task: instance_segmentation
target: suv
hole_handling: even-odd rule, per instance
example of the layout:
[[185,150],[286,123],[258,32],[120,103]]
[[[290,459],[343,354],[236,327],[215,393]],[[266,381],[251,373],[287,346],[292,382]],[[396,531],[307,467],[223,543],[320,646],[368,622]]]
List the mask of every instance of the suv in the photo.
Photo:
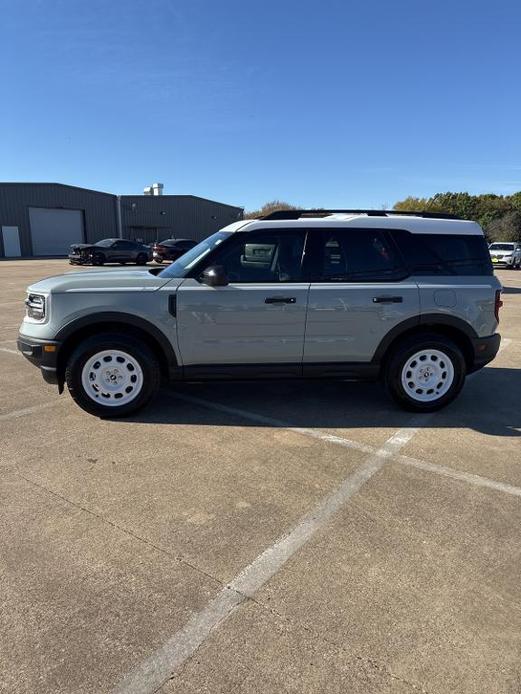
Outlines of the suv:
[[46,381],[57,384],[61,393],[65,383],[78,406],[97,416],[125,416],[143,407],[158,390],[162,378],[180,380],[286,378],[382,379],[391,395],[404,409],[433,412],[455,399],[467,375],[493,360],[501,343],[497,332],[501,285],[494,275],[487,246],[479,224],[432,214],[374,211],[297,211],[275,212],[263,218],[236,222],[207,238],[164,269],[73,273],[45,279],[27,288],[27,309],[17,344],[23,355],[39,366]]
[[495,242],[490,244],[489,249],[492,262],[495,267],[503,266],[512,269],[521,269],[521,244],[512,242]]

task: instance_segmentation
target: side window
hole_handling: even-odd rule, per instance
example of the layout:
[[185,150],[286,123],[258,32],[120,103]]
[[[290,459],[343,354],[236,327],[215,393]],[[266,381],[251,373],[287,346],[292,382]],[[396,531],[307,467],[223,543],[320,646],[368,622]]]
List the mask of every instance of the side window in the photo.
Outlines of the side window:
[[275,232],[254,232],[236,233],[233,244],[217,253],[211,260],[211,265],[223,265],[231,283],[300,282],[302,277],[301,266],[305,235],[302,231],[282,230]]
[[130,250],[135,248],[135,244],[130,241],[127,241],[124,240],[115,242],[113,247],[119,250]]
[[412,273],[416,275],[491,275],[493,271],[490,258],[490,254],[484,237],[480,235],[432,234],[416,234],[401,230],[392,232]]
[[383,231],[372,229],[347,229],[335,229],[323,232],[323,241],[319,254],[319,274],[322,281],[330,282],[383,281],[390,281],[402,279],[407,274],[398,255]]

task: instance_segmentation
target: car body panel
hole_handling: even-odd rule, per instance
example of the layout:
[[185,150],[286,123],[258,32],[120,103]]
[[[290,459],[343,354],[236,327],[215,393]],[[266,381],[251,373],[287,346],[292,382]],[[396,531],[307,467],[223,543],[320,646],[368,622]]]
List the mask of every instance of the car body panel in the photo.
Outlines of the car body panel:
[[[398,282],[375,282],[359,283],[335,282],[312,283],[310,289],[304,353],[304,362],[370,362],[380,342],[388,331],[403,321],[419,314],[419,292],[417,284],[408,280]],[[373,300],[379,297],[400,297],[402,301],[394,303],[377,303]]]
[[[177,323],[179,351],[184,365],[199,364],[235,364],[302,362],[302,357],[309,283],[288,283],[232,284],[222,287],[208,287],[191,278],[185,280],[180,286],[177,293]],[[266,297],[288,297],[296,300],[292,304],[265,303]]]

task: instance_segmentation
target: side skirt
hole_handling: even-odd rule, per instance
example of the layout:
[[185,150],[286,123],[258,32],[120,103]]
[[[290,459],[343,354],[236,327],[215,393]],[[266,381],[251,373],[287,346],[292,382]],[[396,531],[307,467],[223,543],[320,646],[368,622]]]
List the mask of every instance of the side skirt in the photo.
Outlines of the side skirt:
[[207,380],[238,380],[301,379],[366,380],[373,381],[378,379],[381,365],[372,363],[343,363],[329,362],[327,363],[318,363],[294,364],[290,363],[278,364],[251,364],[237,365],[233,364],[203,365],[192,365],[183,367],[182,372],[174,376],[175,381],[181,378],[186,381]]

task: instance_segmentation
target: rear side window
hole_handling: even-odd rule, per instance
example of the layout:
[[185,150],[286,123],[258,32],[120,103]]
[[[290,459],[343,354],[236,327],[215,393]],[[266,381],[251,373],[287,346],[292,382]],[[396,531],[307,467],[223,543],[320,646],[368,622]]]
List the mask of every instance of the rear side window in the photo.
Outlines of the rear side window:
[[402,279],[407,273],[398,254],[383,231],[372,229],[333,229],[323,231],[321,247],[318,254],[319,264],[318,268],[320,280],[325,282],[388,281]]
[[412,274],[419,275],[492,275],[493,271],[488,248],[484,237],[479,235],[420,234],[415,234],[402,230],[392,230],[392,235],[397,243]]

